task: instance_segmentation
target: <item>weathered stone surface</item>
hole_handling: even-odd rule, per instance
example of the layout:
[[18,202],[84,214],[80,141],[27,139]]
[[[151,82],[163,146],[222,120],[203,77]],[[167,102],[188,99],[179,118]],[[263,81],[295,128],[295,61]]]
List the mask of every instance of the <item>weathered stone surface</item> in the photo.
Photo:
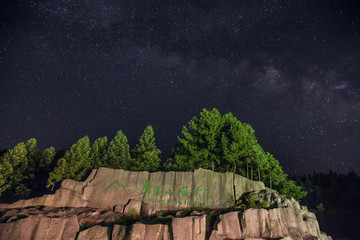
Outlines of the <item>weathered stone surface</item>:
[[279,194],[277,191],[267,188],[266,188],[259,190],[255,191],[251,191],[244,194],[242,196],[239,200],[236,201],[236,205],[239,206],[243,205],[245,206],[249,206],[252,204],[249,202],[258,206],[275,208],[280,207],[293,207],[307,212],[307,208],[300,205],[294,198],[284,195]]
[[168,226],[163,224],[147,225],[138,223],[133,225],[131,233],[131,239],[134,240],[142,240],[146,239],[157,240],[167,240],[169,239],[168,232]]
[[122,205],[115,205],[113,209],[115,212],[123,213],[124,209],[124,206]]
[[176,240],[188,239],[191,240],[201,240],[205,239],[206,231],[206,215],[201,215],[203,216],[193,216],[181,218],[173,218],[172,223],[173,239]]
[[157,209],[158,211],[157,207],[149,203],[142,203],[141,214],[145,216],[150,216],[156,213]]
[[243,236],[242,235],[239,219],[239,212],[232,212],[218,216],[220,221],[216,226],[217,230],[214,230],[212,235],[210,236],[210,240],[225,239],[223,238],[234,239],[239,239]]
[[[3,210],[0,219],[0,239],[74,239],[79,229],[79,225],[88,228],[79,233],[78,239],[105,239],[107,231],[103,226],[113,226],[112,239],[168,239],[169,233],[168,226],[170,225],[174,239],[203,239],[208,236],[213,239],[311,239],[329,240],[331,238],[320,232],[317,221],[314,214],[291,206],[271,209],[260,209],[254,208],[236,211],[231,210],[227,213],[213,216],[215,221],[212,226],[208,225],[210,231],[207,235],[206,222],[206,216],[217,211],[203,209],[195,211],[181,210],[176,213],[158,215],[157,218],[144,216],[141,223],[133,224],[135,220],[125,214],[109,210],[94,208],[71,208],[63,207],[59,208],[38,206],[25,208]],[[118,225],[119,221],[127,225]],[[189,217],[182,217],[185,213]]]
[[[266,188],[262,182],[255,182],[235,174],[229,173],[218,173],[208,170],[200,169],[193,172],[158,172],[150,173],[145,171],[141,172],[134,172],[117,169],[102,168],[94,170],[84,182],[78,182],[68,179],[63,181],[60,189],[57,190],[55,194],[27,200],[23,200],[10,204],[0,204],[1,208],[22,207],[38,205],[61,207],[92,207],[108,209],[112,209],[116,206],[124,206],[132,199],[139,200],[152,206],[144,208],[143,213],[147,215],[154,211],[165,210],[173,210],[191,207],[226,208],[235,204],[235,200],[246,191],[252,191]],[[149,209],[148,213],[144,209]]]
[[106,240],[108,239],[107,234],[108,229],[109,228],[96,225],[92,227],[80,232],[78,236],[77,240],[90,240],[88,239],[97,240]]
[[135,199],[131,199],[128,204],[124,207],[124,214],[136,214],[140,215],[141,211],[142,203],[141,201]]
[[[78,233],[78,239],[106,239],[109,233],[113,239],[170,239],[170,235],[175,239],[245,239],[249,240],[262,239],[281,239],[285,240],[300,239],[308,240],[313,239],[328,240],[332,238],[320,232],[315,215],[302,206],[292,198],[279,194],[273,190],[265,188],[262,183],[254,182],[236,175],[216,173],[206,170],[200,170],[193,172],[170,172],[164,173],[132,172],[102,168],[97,171],[93,171],[86,181],[78,182],[71,180],[63,180],[62,187],[54,194],[32,199],[19,201],[12,205],[0,205],[9,209],[0,209],[0,239],[74,239]],[[226,212],[224,208],[234,205],[238,205]],[[213,208],[222,208],[221,212]],[[188,207],[200,207],[195,209]]]
[[234,184],[233,184],[235,187],[235,200],[238,200],[244,193],[254,191],[265,189],[265,186],[257,183],[260,183],[257,181],[252,181],[244,177],[237,174],[234,174]]
[[112,240],[121,240],[126,239],[126,228],[130,226],[118,225],[117,224],[113,226],[112,236]]
[[59,239],[75,239],[76,234],[79,230],[79,225],[77,221],[77,217],[73,216],[69,218],[53,218],[43,217],[40,215],[33,215],[26,218],[20,219],[10,223],[0,223],[0,239],[14,240],[17,239],[27,240],[28,239],[44,239],[48,240]]
[[[291,239],[321,239],[325,240],[331,238],[321,233],[316,219],[314,215],[310,213],[302,211],[296,208],[290,207],[286,208],[280,208],[265,210],[267,209],[249,209],[244,212],[232,212],[220,216],[220,221],[217,226],[217,230],[212,231],[210,240],[230,238],[233,239],[279,239],[288,237]],[[237,217],[240,213],[240,218]]]

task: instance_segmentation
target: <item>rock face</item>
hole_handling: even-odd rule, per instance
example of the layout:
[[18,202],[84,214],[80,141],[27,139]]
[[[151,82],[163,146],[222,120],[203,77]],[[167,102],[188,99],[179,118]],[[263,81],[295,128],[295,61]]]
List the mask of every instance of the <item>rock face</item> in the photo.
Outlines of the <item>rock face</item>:
[[[50,239],[126,239],[191,239],[195,240],[206,239],[282,239],[286,240],[297,239],[311,240],[315,239],[330,240],[331,238],[320,232],[316,216],[290,197],[278,194],[276,191],[265,188],[263,184],[244,179],[237,175],[214,173],[204,170],[200,170],[193,173],[174,172],[150,174],[146,172],[133,173],[120,170],[101,169],[94,171],[86,181],[81,183],[68,180],[63,181],[61,188],[53,195],[44,196],[40,198],[20,201],[10,205],[2,205],[3,209],[0,209],[0,239]],[[163,204],[156,199],[170,199],[176,203]],[[203,199],[205,204],[200,207],[193,202],[197,199]],[[233,201],[227,202],[223,200],[226,194],[233,194],[229,199]],[[164,193],[166,189],[175,193],[168,196]],[[156,201],[145,200],[155,198]],[[212,205],[205,205],[211,201]],[[189,205],[183,203],[189,201]],[[212,190],[207,193],[206,189]],[[215,181],[221,182],[223,186]]]
[[211,240],[220,239],[249,239],[253,238],[268,239],[281,239],[287,237],[291,239],[329,239],[329,237],[320,232],[318,224],[314,214],[293,208],[278,208],[269,210],[263,209],[249,209],[243,212],[237,212],[237,211],[224,214],[219,217],[220,221],[217,226],[217,230],[213,230],[210,238]]
[[136,204],[132,208],[138,209],[140,205],[131,200],[136,200],[149,205],[144,206],[145,211],[150,214],[157,210],[173,210],[191,207],[226,208],[234,205],[236,200],[244,193],[250,191],[260,190],[266,188],[262,182],[252,181],[239,175],[230,173],[218,173],[203,169],[196,170],[193,172],[158,172],[150,173],[145,171],[139,172],[134,172],[117,169],[100,168],[99,170],[94,170],[84,182],[78,182],[68,179],[63,181],[60,188],[54,194],[28,200],[21,200],[10,205],[0,205],[0,207],[21,207],[41,205],[43,206],[64,207],[92,207],[108,209],[120,208],[118,206],[126,206],[131,201],[131,204]]

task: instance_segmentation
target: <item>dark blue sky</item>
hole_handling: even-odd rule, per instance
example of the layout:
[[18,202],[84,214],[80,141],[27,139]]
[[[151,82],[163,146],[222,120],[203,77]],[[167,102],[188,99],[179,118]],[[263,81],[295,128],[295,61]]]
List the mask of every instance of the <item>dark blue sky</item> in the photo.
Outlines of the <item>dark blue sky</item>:
[[4,1],[2,3],[0,18],[0,148],[12,148],[16,143],[35,137],[41,147],[68,147],[87,134],[93,142],[98,137],[107,136],[111,139],[119,129],[123,130],[133,147],[146,126],[150,124],[154,127],[157,144],[163,153],[161,157],[165,159],[174,145],[183,125],[204,108],[218,108],[221,113],[231,112],[241,121],[252,125],[261,146],[276,157],[289,174],[331,170],[344,173],[353,170],[360,174],[360,9],[358,1],[299,0],[285,1],[209,1],[111,1],[99,0],[77,1],[66,0],[32,1]]

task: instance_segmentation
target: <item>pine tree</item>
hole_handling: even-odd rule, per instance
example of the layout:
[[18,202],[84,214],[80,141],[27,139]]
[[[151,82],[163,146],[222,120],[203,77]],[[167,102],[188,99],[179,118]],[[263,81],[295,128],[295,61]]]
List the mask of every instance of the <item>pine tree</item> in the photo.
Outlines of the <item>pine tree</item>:
[[156,146],[155,141],[153,128],[151,126],[147,126],[143,133],[139,138],[139,142],[133,150],[132,149],[133,163],[131,169],[131,170],[142,171],[149,171],[153,172],[158,170],[160,164],[160,160],[158,156],[161,152]]
[[258,145],[253,130],[249,124],[243,124],[239,121],[230,113],[222,116],[216,108],[211,111],[203,109],[200,119],[195,117],[189,122],[188,127],[184,126],[182,132],[183,138],[178,138],[179,144],[173,150],[170,158],[165,163],[165,169],[170,170],[180,170],[191,171],[197,168],[204,168],[224,172],[228,171],[241,173],[245,172],[246,159],[251,157],[253,145]]
[[90,148],[90,142],[88,136],[85,136],[77,141],[71,148],[70,151],[66,152],[63,158],[59,158],[57,165],[54,169],[49,175],[47,187],[50,188],[54,187],[55,183],[67,178],[72,179],[80,182],[89,171],[91,164],[89,160]]
[[70,178],[75,180],[77,181],[81,181],[85,175],[89,170],[90,166],[89,156],[90,150],[90,141],[87,135],[84,137],[78,140],[78,142],[73,145],[70,150],[69,168],[69,172]]
[[70,176],[68,170],[68,159],[70,158],[70,154],[68,150],[63,157],[59,159],[58,160],[57,165],[52,172],[49,173],[49,175],[48,182],[46,187],[49,188],[53,189],[56,183],[66,178],[69,178]]
[[37,146],[37,140],[34,138],[32,138],[28,140],[25,145],[27,150],[27,157],[28,165],[25,171],[22,172],[22,174],[28,181],[34,179],[35,177],[35,171],[37,171],[38,170],[41,157],[41,152],[39,148]]
[[[0,194],[8,189],[12,189],[15,190],[16,194],[20,196],[26,197],[31,191],[23,186],[23,182],[29,178],[27,171],[28,165],[28,158],[27,156],[28,152],[25,143],[20,142],[12,149],[5,153],[1,159],[0,168]],[[21,192],[19,186],[25,191]]]
[[41,155],[40,163],[39,164],[39,168],[44,168],[48,170],[49,170],[50,167],[56,154],[55,148],[54,147],[50,147],[44,150],[43,151]]
[[235,118],[231,113],[225,114],[223,117],[216,108],[211,111],[204,109],[200,114],[200,118],[194,117],[182,130],[182,138],[178,137],[178,143],[173,149],[169,159],[165,162],[164,166],[166,170],[185,171],[192,171],[198,168],[202,168],[214,170],[220,172],[231,172],[238,173],[253,180],[263,181],[280,192],[292,196],[298,200],[307,194],[298,186],[294,182],[289,180],[276,159],[270,154],[265,152],[258,143],[256,138],[254,129],[248,124],[242,123]]
[[126,137],[121,130],[119,130],[114,138],[109,144],[109,146],[103,159],[104,166],[116,169],[129,169],[131,160],[128,141]]
[[11,163],[11,155],[8,153],[13,150],[10,150],[4,154],[0,159],[0,195],[1,197],[2,193],[11,188],[11,185],[9,181],[10,176],[12,176],[13,171],[13,167]]
[[91,169],[96,169],[100,167],[104,166],[104,164],[102,161],[103,157],[104,157],[108,147],[108,142],[107,137],[101,137],[103,138],[98,138],[93,144],[90,149],[90,156],[89,156],[91,163]]
[[14,148],[6,152],[0,159],[0,194],[9,188],[11,191],[8,196],[22,198],[26,197],[31,193],[32,189],[37,188],[39,180],[42,180],[43,175],[47,174],[49,170],[49,167],[55,154],[55,149],[52,147],[41,151],[37,146],[37,141],[35,138],[31,138],[25,143],[22,142],[17,144]]

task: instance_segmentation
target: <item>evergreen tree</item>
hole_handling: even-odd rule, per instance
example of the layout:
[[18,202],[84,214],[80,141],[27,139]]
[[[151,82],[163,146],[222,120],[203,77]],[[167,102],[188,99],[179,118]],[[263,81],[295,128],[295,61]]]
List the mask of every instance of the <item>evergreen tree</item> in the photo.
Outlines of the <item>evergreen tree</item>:
[[47,187],[54,187],[55,183],[67,178],[72,179],[77,181],[81,181],[88,172],[91,166],[89,159],[90,149],[90,142],[88,136],[86,136],[78,140],[71,148],[70,151],[66,152],[63,158],[59,158],[57,165],[54,169],[49,175]]
[[264,181],[267,185],[283,193],[292,196],[298,200],[307,194],[303,190],[292,181],[288,180],[287,176],[283,171],[277,160],[270,154],[265,152],[258,143],[253,128],[248,124],[244,124],[239,121],[230,113],[222,116],[216,108],[211,111],[202,110],[200,120],[196,117],[192,118],[188,125],[183,127],[182,132],[182,138],[178,137],[178,143],[173,150],[171,155],[164,165],[166,170],[185,171],[192,171],[198,168],[210,169],[221,172],[234,172],[242,175],[254,180]]
[[81,181],[89,170],[90,166],[89,156],[90,152],[90,142],[88,136],[86,136],[78,140],[78,142],[73,145],[70,150],[69,169],[69,177],[77,181]]
[[132,150],[133,162],[132,167],[131,165],[131,170],[142,171],[151,171],[153,172],[158,170],[160,164],[160,160],[158,156],[161,152],[156,146],[155,141],[153,128],[151,126],[147,126],[143,133],[140,137],[139,140],[139,144],[137,144],[135,148]]
[[222,172],[228,171],[241,173],[245,173],[246,159],[252,157],[253,152],[252,149],[257,143],[253,130],[249,124],[243,124],[239,121],[230,113],[222,116],[216,108],[211,111],[204,109],[199,120],[196,116],[188,123],[189,127],[184,126],[182,132],[183,138],[178,138],[179,144],[173,150],[170,158],[165,163],[165,169],[170,170],[192,171],[197,168],[201,168],[210,169]]
[[128,141],[126,137],[121,130],[119,130],[114,138],[109,144],[109,146],[103,159],[103,162],[104,166],[116,169],[129,169],[131,160]]
[[93,144],[90,149],[90,156],[89,156],[91,163],[91,169],[97,169],[100,167],[104,166],[104,164],[102,161],[103,158],[107,150],[108,144],[108,142],[107,137],[101,137],[103,138],[98,138]]
[[24,184],[25,181],[29,180],[31,171],[27,171],[27,169],[29,165],[28,156],[27,157],[28,151],[26,145],[22,142],[18,144],[17,144],[13,150],[9,151],[11,158],[11,162],[13,170],[13,172],[9,179],[10,180],[10,184],[12,189],[15,190],[15,195],[19,197],[26,197],[30,194],[31,190],[27,187]]
[[22,142],[17,144],[14,148],[6,152],[0,159],[0,194],[9,188],[12,191],[6,195],[9,197],[14,198],[20,197],[21,198],[28,197],[33,188],[37,188],[38,182],[42,180],[41,177],[42,176],[49,171],[49,167],[55,154],[55,149],[52,147],[41,151],[37,146],[37,142],[35,138],[31,138],[25,143]]
[[39,171],[39,166],[41,159],[41,151],[37,146],[37,141],[35,138],[31,138],[25,144],[27,152],[27,157],[28,165],[26,169],[22,173],[27,180],[31,180],[35,178],[35,173],[38,169]]
[[11,150],[10,150],[0,158],[0,195],[1,197],[2,193],[9,189],[10,189],[11,185],[9,179],[13,172],[13,167],[11,163],[11,156],[10,151],[13,151]]
[[42,152],[41,157],[39,164],[40,169],[41,168],[45,168],[45,169],[49,170],[54,158],[55,158],[56,152],[54,147],[49,147]]
[[69,178],[68,168],[69,166],[67,165],[69,165],[67,161],[70,157],[70,153],[67,151],[63,157],[59,159],[58,160],[57,165],[52,172],[49,173],[49,175],[48,182],[46,187],[49,188],[53,189],[56,183],[66,178]]

